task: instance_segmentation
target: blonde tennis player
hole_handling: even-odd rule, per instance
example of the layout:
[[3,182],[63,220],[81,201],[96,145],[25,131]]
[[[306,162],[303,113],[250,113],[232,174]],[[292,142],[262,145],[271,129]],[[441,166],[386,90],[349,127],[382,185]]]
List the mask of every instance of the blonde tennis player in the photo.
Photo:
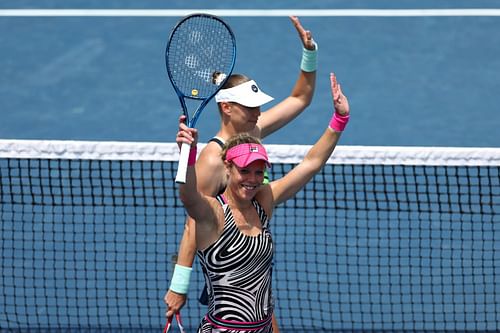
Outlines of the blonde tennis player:
[[239,134],[232,137],[225,143],[221,156],[227,177],[227,185],[223,193],[215,197],[205,195],[198,190],[197,181],[196,157],[197,129],[188,128],[181,120],[176,140],[178,144],[187,143],[191,145],[191,155],[189,160],[186,184],[179,185],[179,195],[188,213],[196,222],[196,239],[197,253],[202,266],[208,288],[209,305],[207,314],[203,318],[198,329],[199,333],[215,332],[219,333],[242,332],[268,333],[273,332],[272,322],[274,307],[272,292],[272,265],[274,248],[269,225],[275,206],[291,198],[306,185],[313,176],[320,171],[332,153],[349,119],[349,108],[348,103],[332,72],[330,79],[335,111],[326,130],[306,155],[304,160],[282,178],[263,184],[265,171],[271,166],[265,149],[258,139],[248,134]]

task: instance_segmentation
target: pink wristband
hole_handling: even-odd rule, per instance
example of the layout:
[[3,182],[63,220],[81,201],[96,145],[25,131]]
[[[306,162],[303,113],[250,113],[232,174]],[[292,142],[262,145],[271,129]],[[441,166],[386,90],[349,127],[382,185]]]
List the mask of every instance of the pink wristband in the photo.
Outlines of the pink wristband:
[[197,151],[197,147],[195,146],[196,147],[191,147],[188,160],[188,166],[192,166],[196,163]]
[[340,114],[336,112],[335,111],[330,121],[329,126],[332,129],[337,132],[342,132],[345,128],[349,120],[349,114],[343,115]]

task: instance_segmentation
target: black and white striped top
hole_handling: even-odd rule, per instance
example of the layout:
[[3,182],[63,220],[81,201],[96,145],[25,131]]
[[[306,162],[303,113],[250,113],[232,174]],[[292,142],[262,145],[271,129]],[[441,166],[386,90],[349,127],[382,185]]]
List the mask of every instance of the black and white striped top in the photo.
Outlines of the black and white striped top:
[[[222,196],[217,196],[224,209],[225,217],[224,229],[219,239],[205,250],[199,250],[198,254],[208,288],[209,298],[209,312],[211,316],[228,322],[243,322],[250,324],[265,321],[273,314],[273,302],[271,286],[272,282],[272,265],[274,248],[271,234],[269,229],[267,216],[262,208],[255,199],[253,203],[262,225],[262,230],[259,235],[253,236],[243,234],[236,224],[231,209]],[[270,324],[260,330],[251,330],[255,332],[272,332]],[[204,320],[199,330],[205,332],[210,323]],[[224,330],[217,330],[217,332],[227,332]]]

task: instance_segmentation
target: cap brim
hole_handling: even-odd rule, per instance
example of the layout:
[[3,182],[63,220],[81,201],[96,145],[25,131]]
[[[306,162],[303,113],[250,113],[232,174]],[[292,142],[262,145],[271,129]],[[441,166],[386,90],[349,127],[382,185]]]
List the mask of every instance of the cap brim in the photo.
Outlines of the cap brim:
[[260,91],[259,93],[249,98],[240,98],[236,103],[240,104],[247,107],[259,107],[273,100],[274,98]]
[[216,94],[215,99],[217,103],[222,102],[232,102],[237,103],[246,107],[259,107],[273,100],[273,98],[260,90],[254,80],[250,80],[239,85],[231,88],[221,90]]
[[232,159],[232,162],[241,168],[246,167],[252,163],[260,160],[264,162],[268,168],[272,167],[268,160],[266,160],[263,156],[255,154],[250,154],[248,155],[243,155],[236,158]]

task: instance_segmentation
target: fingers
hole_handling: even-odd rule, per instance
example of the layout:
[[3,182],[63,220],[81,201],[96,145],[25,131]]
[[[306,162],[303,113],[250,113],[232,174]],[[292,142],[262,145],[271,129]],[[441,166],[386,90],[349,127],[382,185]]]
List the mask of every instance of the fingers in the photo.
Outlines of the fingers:
[[314,50],[315,48],[314,40],[313,40],[311,31],[307,30],[304,29],[299,20],[297,16],[290,16],[290,18],[296,29],[300,37],[305,48],[309,50]]
[[185,124],[186,117],[183,115],[179,117],[179,131],[177,132],[176,141],[179,144],[186,143],[190,145],[195,144],[197,143],[198,133],[196,129],[194,128],[190,128]]
[[296,28],[298,31],[299,29],[298,27],[299,25],[301,29],[301,27],[300,22],[297,16],[289,16],[289,17]]
[[332,95],[335,101],[339,96],[339,86],[337,82],[335,74],[333,73],[334,72],[330,73],[330,78]]
[[181,310],[181,309],[185,303],[186,299],[186,296],[184,295],[174,293],[169,290],[165,296],[164,299],[166,306],[167,304],[167,309],[165,313],[167,319],[169,319]]
[[336,77],[334,73],[330,73],[331,88],[334,106],[334,108],[336,112],[342,115],[346,115],[350,113],[350,110],[348,101],[346,97],[343,93],[341,87],[341,86],[338,82]]
[[177,309],[177,311],[172,308],[171,308],[167,306],[166,316],[167,320],[173,317],[178,311]]
[[193,128],[189,128],[185,125],[181,125],[179,130],[177,134],[176,141],[179,144],[186,143],[190,145],[193,145],[197,143],[198,133],[197,135],[197,130]]
[[337,108],[338,104],[339,104],[343,101],[341,101],[342,95],[340,90],[340,86],[337,81],[336,77],[334,73],[330,73],[331,88],[332,94],[333,99],[335,108]]

